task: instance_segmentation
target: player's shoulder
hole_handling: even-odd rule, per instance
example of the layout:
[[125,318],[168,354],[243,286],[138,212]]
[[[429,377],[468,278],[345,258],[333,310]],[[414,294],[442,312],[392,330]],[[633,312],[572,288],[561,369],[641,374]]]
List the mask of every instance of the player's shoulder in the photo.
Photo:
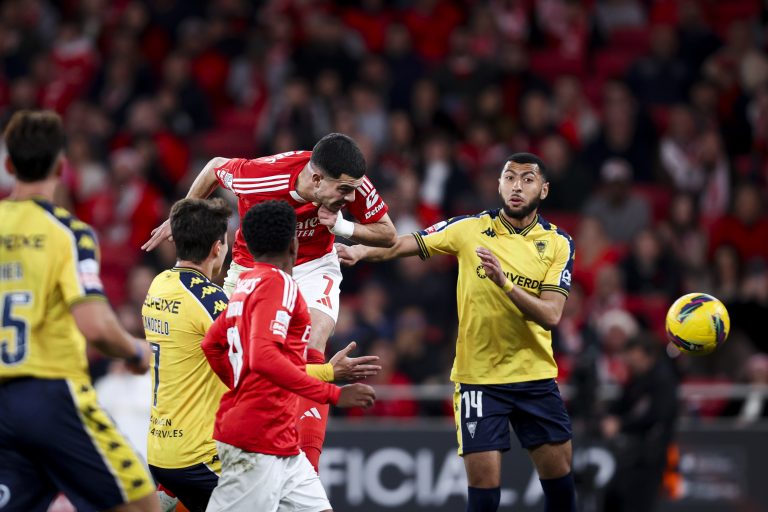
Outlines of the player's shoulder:
[[274,172],[295,170],[298,166],[299,170],[310,160],[312,152],[310,151],[296,150],[298,151],[290,151],[256,158],[248,161],[253,165],[257,166],[265,172],[273,171]]
[[[48,225],[53,233],[57,233],[62,242],[67,245],[75,245],[79,260],[95,259],[98,247],[97,237],[92,227],[75,216],[64,208],[56,206],[49,202],[41,199],[35,199],[34,203],[42,214],[32,219],[28,219],[31,223],[36,221]],[[57,246],[51,250],[60,250]]]
[[574,242],[569,233],[555,224],[550,222],[540,215],[539,216],[537,222],[536,229],[548,235],[556,240],[566,244],[573,248]]
[[203,274],[193,269],[176,267],[171,271],[176,273],[181,284],[200,306],[208,312],[213,320],[226,308],[228,300],[226,295],[222,288],[212,282]]

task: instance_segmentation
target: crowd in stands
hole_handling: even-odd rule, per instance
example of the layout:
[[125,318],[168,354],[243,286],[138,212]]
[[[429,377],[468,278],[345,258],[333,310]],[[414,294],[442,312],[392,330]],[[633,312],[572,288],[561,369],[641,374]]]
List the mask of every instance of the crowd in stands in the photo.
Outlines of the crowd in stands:
[[[253,157],[312,147],[321,136],[335,130],[353,136],[365,153],[370,177],[386,201],[399,234],[408,233],[448,217],[499,207],[497,180],[506,155],[523,150],[539,154],[549,167],[551,192],[540,213],[570,233],[577,244],[573,284],[562,321],[553,334],[562,382],[589,380],[620,385],[628,377],[618,353],[628,338],[646,331],[664,343],[663,321],[668,305],[682,292],[703,291],[719,297],[729,308],[734,332],[715,356],[675,360],[685,380],[704,382],[766,380],[768,341],[761,321],[768,310],[768,3],[757,0],[441,0],[334,2],[314,0],[113,0],[6,0],[0,4],[0,124],[21,108],[52,108],[64,116],[68,137],[61,202],[94,227],[100,236],[105,286],[125,325],[141,334],[140,307],[153,275],[175,262],[170,243],[147,256],[139,249],[211,156]],[[344,272],[341,314],[329,353],[356,339],[362,353],[379,354],[385,368],[374,384],[446,383],[453,356],[456,327],[454,262],[439,257],[426,262],[413,258],[385,264],[360,265]],[[364,414],[406,416],[442,412],[415,400],[382,401]],[[0,197],[9,194],[12,180],[0,172]],[[694,414],[717,414],[729,408],[710,404]],[[94,361],[96,375],[106,367]]]

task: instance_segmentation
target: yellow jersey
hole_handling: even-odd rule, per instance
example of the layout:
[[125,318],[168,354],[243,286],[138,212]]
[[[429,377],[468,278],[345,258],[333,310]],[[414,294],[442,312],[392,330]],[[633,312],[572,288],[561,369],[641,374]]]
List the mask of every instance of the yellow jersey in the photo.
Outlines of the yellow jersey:
[[457,296],[459,327],[455,358],[451,376],[451,381],[467,384],[505,384],[557,377],[557,367],[552,354],[551,333],[535,322],[526,318],[500,288],[487,278],[475,249],[482,246],[491,250],[499,261],[507,277],[515,285],[536,296],[543,291],[555,291],[568,296],[574,259],[574,243],[569,235],[539,216],[529,225],[522,229],[515,229],[497,209],[470,216],[456,217],[414,233],[422,259],[437,254],[449,254],[457,257],[459,265]]
[[41,198],[24,200],[0,200],[0,378],[27,377],[50,379],[70,379],[75,382],[90,383],[86,353],[86,342],[69,309],[76,303],[87,300],[105,300],[99,273],[99,253],[96,238],[91,228],[65,210]]
[[167,469],[182,468],[204,463],[218,467],[215,444],[212,438],[215,416],[221,396],[228,390],[210,367],[200,345],[208,329],[221,312],[226,309],[228,300],[222,289],[196,270],[177,267],[157,275],[149,288],[142,310],[142,318],[146,337],[152,349],[153,357],[150,368],[152,381],[151,414],[148,436],[148,464]]

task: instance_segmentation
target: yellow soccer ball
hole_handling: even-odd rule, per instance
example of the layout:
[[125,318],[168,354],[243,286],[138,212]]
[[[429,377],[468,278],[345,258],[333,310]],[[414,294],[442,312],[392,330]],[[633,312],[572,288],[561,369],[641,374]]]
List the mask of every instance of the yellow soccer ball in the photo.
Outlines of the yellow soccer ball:
[[666,330],[668,339],[682,351],[693,354],[701,355],[710,353],[726,340],[730,330],[730,320],[728,312],[724,305],[716,298],[710,295],[702,293],[689,293],[676,300],[669,309],[666,316]]

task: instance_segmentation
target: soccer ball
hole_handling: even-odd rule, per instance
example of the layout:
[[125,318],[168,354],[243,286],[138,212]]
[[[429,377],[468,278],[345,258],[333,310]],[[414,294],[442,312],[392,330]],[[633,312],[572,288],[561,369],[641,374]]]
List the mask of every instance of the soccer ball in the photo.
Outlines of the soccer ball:
[[724,305],[716,298],[710,295],[702,293],[689,293],[676,300],[668,310],[666,318],[666,330],[668,339],[682,351],[694,354],[707,354],[713,351],[726,340],[730,329],[730,320],[728,312]]

